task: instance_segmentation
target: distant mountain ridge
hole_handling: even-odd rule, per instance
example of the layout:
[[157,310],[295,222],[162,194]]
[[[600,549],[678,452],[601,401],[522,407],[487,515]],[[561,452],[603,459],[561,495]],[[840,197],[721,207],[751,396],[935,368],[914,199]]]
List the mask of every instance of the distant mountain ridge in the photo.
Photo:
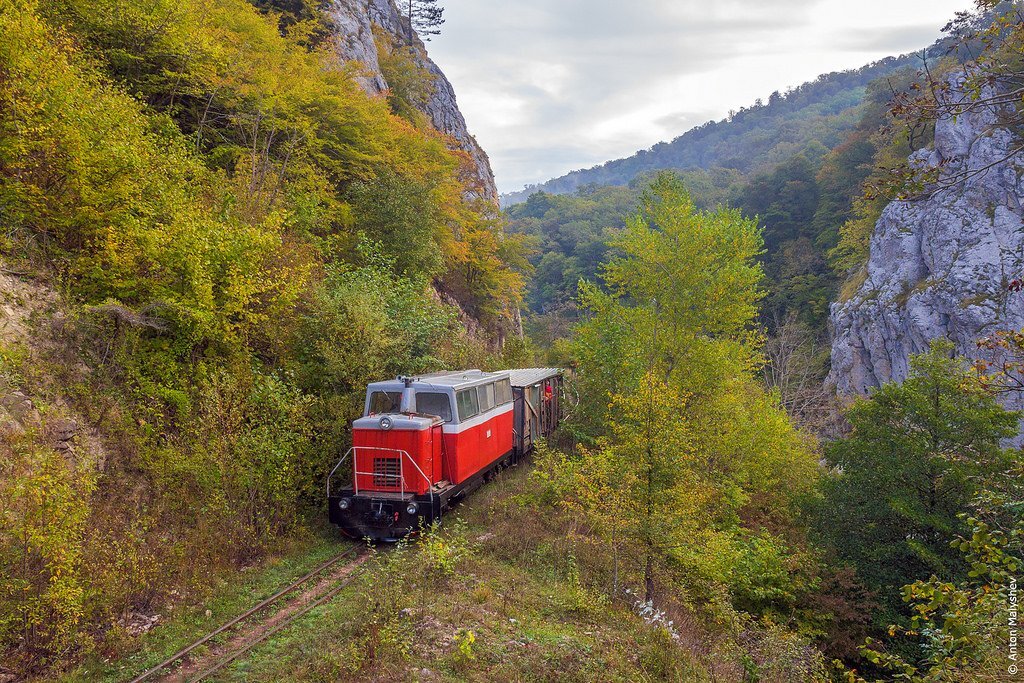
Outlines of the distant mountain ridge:
[[[656,170],[725,167],[748,173],[766,170],[801,152],[810,159],[818,158],[843,141],[856,124],[867,84],[904,68],[921,65],[922,53],[918,52],[879,60],[855,70],[828,73],[785,93],[774,92],[766,103],[758,102],[720,121],[710,121],[689,131],[669,142],[662,142],[629,157],[610,161],[591,168],[573,171],[557,178],[500,196],[504,207],[521,203],[534,193],[569,194],[586,185],[627,185],[639,174]],[[947,41],[942,38],[923,52],[929,57],[945,54]]]

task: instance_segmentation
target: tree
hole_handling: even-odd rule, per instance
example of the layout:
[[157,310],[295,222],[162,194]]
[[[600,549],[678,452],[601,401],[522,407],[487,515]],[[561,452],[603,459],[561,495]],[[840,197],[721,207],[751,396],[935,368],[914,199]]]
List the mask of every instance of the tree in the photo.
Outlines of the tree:
[[395,36],[381,28],[374,26],[373,30],[381,72],[388,86],[387,99],[393,113],[421,127],[429,127],[424,112],[436,89],[433,76],[415,48],[407,44],[399,37]]
[[439,28],[445,21],[443,17],[444,8],[437,5],[437,0],[406,0],[406,18],[408,26],[408,40],[410,47],[413,43],[414,31],[426,41],[430,40],[430,36],[440,34]]
[[[1006,646],[1016,634],[1011,609],[1016,578],[1024,563],[1024,460],[1016,457],[1009,470],[994,480],[972,503],[969,510],[959,515],[967,530],[950,544],[970,569],[966,576],[952,581],[934,576],[903,587],[902,597],[912,613],[908,625],[890,625],[887,640],[868,639],[861,651],[865,658],[895,680],[911,683],[946,683],[952,681],[1002,681],[1018,662],[1007,657]],[[852,683],[865,683],[854,671],[846,677]],[[914,644],[913,648],[902,647],[908,641]]]
[[762,370],[765,384],[769,390],[777,392],[779,399],[794,423],[819,435],[835,433],[838,424],[835,395],[824,382],[827,373],[828,347],[822,348],[812,331],[798,321],[795,314],[791,313],[786,319],[772,321],[773,334],[766,339],[764,353],[766,362]]
[[685,568],[707,583],[727,582],[740,574],[722,566],[741,561],[753,545],[745,542],[740,520],[784,519],[793,494],[816,478],[816,459],[774,398],[768,396],[753,377],[760,360],[754,324],[762,272],[756,260],[762,245],[756,223],[734,210],[697,211],[678,178],[666,173],[656,179],[642,198],[640,208],[613,246],[622,254],[607,265],[604,274],[610,293],[588,284],[582,288],[581,302],[591,316],[578,327],[573,350],[579,369],[582,403],[576,414],[579,434],[590,446],[584,449],[576,493],[578,503],[597,520],[600,536],[611,544],[615,559],[628,549],[650,599],[659,567]]
[[444,224],[434,197],[434,187],[399,175],[388,170],[369,180],[355,182],[349,189],[347,198],[354,210],[356,229],[364,233],[370,241],[380,244],[382,251],[393,260],[396,274],[435,276],[442,272],[444,264],[440,247],[448,229]]
[[[1024,90],[1024,15],[1017,4],[1000,0],[974,0],[979,13],[960,12],[945,29],[956,42],[952,50],[962,63],[955,70],[946,63],[932,69],[926,64],[922,81],[905,92],[895,94],[891,111],[893,117],[907,125],[912,137],[920,132],[927,136],[937,122],[979,112],[996,112],[1002,126],[1010,130],[1019,130],[1024,123],[1024,108],[1020,105]],[[892,169],[890,184],[900,199],[917,198],[956,188],[966,181],[983,174],[1010,160],[1019,159],[1024,150],[1019,141],[1002,156],[980,167],[969,167],[948,171],[943,167],[923,167],[904,164]]]
[[949,546],[957,535],[967,532],[959,516],[993,476],[1005,472],[1013,456],[999,442],[1016,434],[1018,414],[1001,408],[963,361],[950,357],[952,343],[937,340],[928,353],[913,358],[911,374],[903,384],[888,383],[869,398],[857,402],[847,415],[853,429],[849,437],[832,443],[825,455],[837,474],[825,481],[817,524],[819,532],[842,560],[853,565],[869,588],[878,590],[889,608],[888,621],[895,620],[899,605],[897,589],[931,573],[950,581],[965,575],[963,559]]
[[638,392],[613,397],[612,406],[614,416],[608,425],[609,435],[600,439],[597,448],[583,450],[577,488],[583,510],[598,522],[598,527],[611,546],[615,571],[613,592],[618,590],[620,557],[624,549],[636,548],[646,601],[653,600],[656,566],[660,564],[667,551],[684,543],[695,528],[706,522],[701,503],[708,488],[701,480],[704,468],[698,466],[688,423],[679,414],[687,399],[652,373],[644,377]]
[[[869,639],[862,651],[868,660],[892,675],[892,679],[909,683],[945,683],[951,681],[1002,681],[1008,664],[1014,667],[1014,661],[1007,658],[1006,644],[1012,642],[1016,632],[1008,616],[1016,574],[1024,564],[1021,551],[1024,538],[1024,527],[1019,518],[1013,527],[1005,531],[996,529],[977,519],[963,516],[969,526],[968,533],[950,544],[972,568],[967,577],[955,583],[934,576],[903,587],[902,595],[912,612],[909,629],[895,625],[889,628],[890,635],[912,638],[920,645],[906,655],[885,650],[885,644]],[[848,679],[856,683],[866,683],[852,671]]]
[[577,331],[575,349],[588,386],[582,406],[589,429],[605,425],[609,398],[638,388],[644,375],[655,370],[664,381],[674,382],[688,393],[703,393],[708,386],[748,370],[756,363],[756,336],[752,330],[762,292],[757,287],[764,273],[756,261],[763,245],[755,222],[742,217],[738,211],[724,208],[711,212],[697,211],[679,178],[667,173],[659,176],[641,198],[639,211],[611,244],[621,255],[606,266],[603,274],[611,295],[589,284],[581,289],[581,303],[592,315]]

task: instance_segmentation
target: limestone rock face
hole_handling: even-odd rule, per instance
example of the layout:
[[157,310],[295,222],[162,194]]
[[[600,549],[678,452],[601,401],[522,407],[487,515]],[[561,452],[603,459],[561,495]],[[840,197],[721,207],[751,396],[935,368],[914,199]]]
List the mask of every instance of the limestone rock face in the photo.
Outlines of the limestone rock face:
[[[336,28],[335,44],[342,59],[359,63],[363,67],[357,81],[370,94],[382,94],[389,88],[380,68],[373,33],[374,25],[402,41],[408,40],[407,25],[394,0],[333,0],[329,12]],[[451,137],[455,147],[468,154],[473,163],[475,178],[474,194],[496,205],[498,197],[492,170],[487,155],[469,132],[465,119],[458,107],[453,87],[438,66],[428,58],[423,42],[414,35],[413,42],[421,58],[422,64],[434,77],[433,93],[423,110],[437,130]]]
[[[920,200],[893,202],[884,210],[871,238],[866,280],[850,300],[831,305],[833,335],[831,380],[841,395],[863,394],[889,381],[901,381],[908,376],[910,355],[925,351],[933,338],[946,337],[954,342],[959,353],[969,357],[979,357],[976,340],[999,329],[1024,329],[1024,293],[1009,293],[1006,283],[1024,273],[1024,224],[1021,206],[1024,189],[1020,160],[1004,160],[1020,142],[1000,124],[997,110],[981,109],[937,122],[934,149],[917,151],[910,163],[940,168],[940,188],[944,178],[950,186]],[[1008,398],[1011,408],[1024,407],[1023,398]],[[952,82],[954,94],[962,83]]]

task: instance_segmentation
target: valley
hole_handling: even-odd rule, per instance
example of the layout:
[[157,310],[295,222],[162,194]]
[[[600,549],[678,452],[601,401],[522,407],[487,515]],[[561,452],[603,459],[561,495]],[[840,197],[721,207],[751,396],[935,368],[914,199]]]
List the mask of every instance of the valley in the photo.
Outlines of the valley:
[[[1024,15],[1018,3],[980,0],[952,17],[930,45],[788,88],[635,154],[499,195],[505,159],[490,159],[455,96],[471,68],[431,57],[450,17],[483,11],[436,0],[9,0],[0,14],[0,683],[171,680],[258,681],[901,681],[915,683],[1012,681],[1010,598],[1024,555],[1024,460],[1020,447],[1024,390],[1024,151]],[[663,7],[597,7],[568,23],[539,21],[567,9],[522,5],[523,32],[598,45],[608,16],[669,23]],[[526,91],[552,117],[562,111],[556,86],[581,56],[565,48],[564,65],[546,65]],[[493,73],[493,119],[520,125],[511,72]],[[388,544],[347,539],[329,520],[360,513]],[[433,494],[470,491],[434,524]],[[770,35],[764,18],[736,23],[737,35]],[[535,384],[515,385],[508,369],[530,367]],[[354,445],[371,453],[331,470]],[[668,23],[641,50],[667,45]],[[486,33],[450,36],[475,46]],[[367,509],[348,509],[363,488]]]

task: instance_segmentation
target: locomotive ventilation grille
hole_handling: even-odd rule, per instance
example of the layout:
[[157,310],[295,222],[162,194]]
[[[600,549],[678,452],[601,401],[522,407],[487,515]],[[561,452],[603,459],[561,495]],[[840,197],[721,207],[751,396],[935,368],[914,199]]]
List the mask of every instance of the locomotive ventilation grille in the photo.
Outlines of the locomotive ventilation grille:
[[375,457],[373,460],[373,483],[375,487],[393,488],[397,489],[400,488],[400,480],[401,470],[399,458],[389,457]]

